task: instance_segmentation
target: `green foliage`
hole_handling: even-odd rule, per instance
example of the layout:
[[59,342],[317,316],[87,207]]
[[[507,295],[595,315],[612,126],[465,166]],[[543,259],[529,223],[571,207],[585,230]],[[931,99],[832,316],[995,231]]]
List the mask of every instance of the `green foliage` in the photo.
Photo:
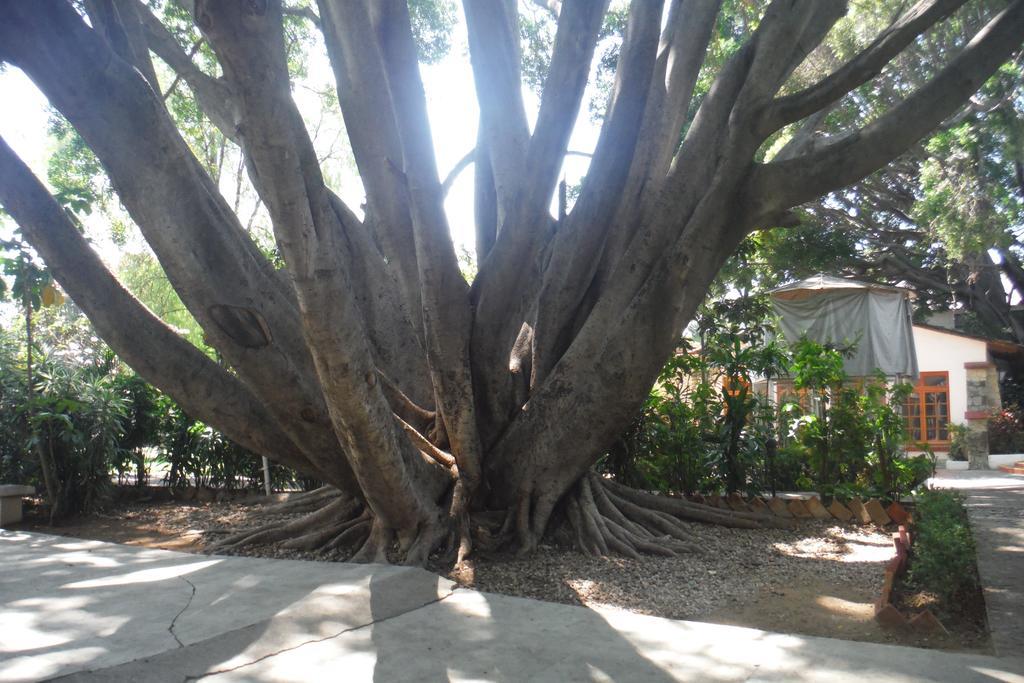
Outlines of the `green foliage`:
[[[851,492],[897,498],[917,487],[933,473],[934,458],[928,455],[906,458],[901,457],[906,434],[900,408],[913,388],[905,383],[889,385],[884,374],[868,379],[859,386],[851,384],[842,367],[842,352],[804,338],[793,344],[792,374],[796,388],[806,390],[816,399],[811,409],[791,422],[792,433],[805,450],[810,470],[809,482],[822,494],[846,497]],[[798,412],[795,406],[786,411],[792,416]]]
[[[917,308],[924,311],[976,309],[987,317],[983,333],[991,337],[1014,333],[1008,322],[1011,297],[999,288],[999,258],[990,259],[989,248],[1019,260],[1024,253],[1020,227],[1024,222],[1024,194],[1020,193],[1024,162],[1024,66],[1018,58],[1001,66],[966,107],[897,161],[856,184],[795,210],[798,227],[755,232],[722,274],[727,285],[748,277],[768,287],[823,271],[893,284],[908,283],[918,290]],[[872,80],[838,102],[814,133],[819,143],[854,130],[882,116],[943,68],[1000,4],[992,2],[969,4],[927,32]],[[799,66],[782,89],[783,95],[815,83],[859,52],[908,8],[908,4],[870,0],[851,4],[848,12],[829,33],[826,42]],[[723,14],[732,25],[720,26],[709,50],[712,63],[718,51],[727,54],[735,36],[748,35],[753,26],[739,11],[729,14],[727,2]],[[767,141],[759,156],[773,157],[793,138],[803,121]],[[697,87],[698,98],[708,87],[702,82]],[[1000,313],[993,312],[990,302],[996,302]],[[756,12],[758,3],[748,3]]]
[[49,132],[54,148],[47,165],[47,180],[54,189],[59,202],[71,211],[72,216],[91,213],[93,206],[104,202],[110,197],[112,192],[99,161],[67,120],[55,110],[50,109]]
[[174,289],[156,258],[148,253],[123,254],[118,269],[118,278],[128,289],[158,317],[177,331],[195,346],[203,350],[212,357],[215,352],[205,343],[202,329],[187,309]]
[[995,413],[990,417],[987,425],[989,450],[990,454],[1011,454],[1024,452],[1024,414],[1018,406],[1010,406]]
[[[262,461],[260,457],[229,440],[222,434],[203,423],[193,419],[168,397],[160,396],[158,400],[159,414],[159,448],[157,460],[167,466],[166,484],[173,487],[192,486],[230,490],[243,489],[260,489],[263,485]],[[296,481],[295,473],[279,465],[271,464],[271,485],[278,489],[293,485]]]
[[663,490],[688,493],[727,490],[759,490],[769,485],[764,454],[769,441],[775,440],[773,410],[764,397],[754,393],[751,388],[754,376],[777,375],[784,369],[785,357],[779,345],[764,342],[766,302],[757,298],[741,297],[704,306],[695,324],[700,346],[683,345],[665,366],[638,419],[605,460],[605,468],[625,482]]
[[113,468],[117,471],[119,482],[124,482],[127,471],[134,470],[136,484],[141,485],[148,483],[149,479],[146,453],[159,445],[160,431],[160,423],[162,416],[161,393],[136,374],[118,374],[113,376],[113,383],[120,395],[125,399],[126,408],[119,448],[112,463]]
[[557,25],[550,15],[539,8],[529,8],[529,11],[520,14],[519,23],[522,63],[521,72],[524,83],[534,91],[540,93],[550,66],[551,54]]
[[[28,392],[25,347],[12,332],[0,331],[0,482],[31,484],[47,497],[52,520],[102,509],[110,494],[114,473],[121,482],[130,471],[139,485],[147,481],[149,461],[154,453],[171,467],[172,483],[231,488],[262,488],[262,459],[226,439],[222,434],[184,415],[175,403],[119,363],[77,310],[71,305],[41,309],[35,320],[34,368],[32,390]],[[281,489],[298,481],[291,471],[276,465],[271,468],[272,484]]]
[[461,275],[468,284],[472,284],[477,274],[478,270],[475,253],[471,251],[464,245],[457,246],[457,258]]
[[42,305],[43,288],[52,283],[52,277],[45,267],[38,260],[28,246],[16,237],[10,240],[0,240],[0,302],[8,298],[23,306],[27,305],[37,311]]
[[975,561],[975,547],[961,496],[957,492],[945,490],[926,490],[915,496],[915,538],[912,547],[908,580],[919,590],[926,590],[936,593],[946,606],[953,607],[977,588],[977,575]]
[[452,0],[410,0],[409,7],[413,35],[418,47],[420,61],[427,64],[433,64],[444,58],[450,51],[453,31],[457,21],[456,6]]
[[36,477],[36,462],[25,455],[24,446],[28,438],[28,427],[23,410],[26,398],[25,393],[25,370],[23,360],[19,357],[18,346],[12,337],[0,331],[0,483],[28,483]]
[[[844,498],[860,495],[897,497],[913,490],[934,473],[934,455],[904,458],[905,430],[900,408],[913,387],[904,383],[890,385],[882,375],[854,385],[843,371],[843,352],[803,338],[788,348],[766,339],[767,302],[756,296],[742,296],[705,305],[691,330],[700,339],[697,347],[685,343],[663,370],[639,417],[604,460],[604,469],[630,485],[681,493],[735,491],[760,492],[776,489],[810,489]],[[807,400],[803,404],[786,398],[777,409],[766,395],[753,391],[754,382],[788,375]]]
[[949,424],[948,427],[951,439],[948,455],[949,459],[953,461],[968,461],[967,442],[967,427],[963,425]]
[[826,346],[803,337],[794,344],[792,355],[792,371],[794,379],[794,386],[798,389],[808,389],[826,397],[830,389],[846,380],[846,376],[843,366],[843,354],[833,347]]
[[43,471],[43,486],[50,500],[52,519],[79,512],[91,512],[101,508],[108,495],[111,484],[109,474],[112,464],[120,457],[129,402],[119,392],[109,376],[97,376],[85,369],[53,358],[45,358],[39,368],[35,395],[25,406],[28,415],[29,435],[25,450],[37,453],[49,469]]

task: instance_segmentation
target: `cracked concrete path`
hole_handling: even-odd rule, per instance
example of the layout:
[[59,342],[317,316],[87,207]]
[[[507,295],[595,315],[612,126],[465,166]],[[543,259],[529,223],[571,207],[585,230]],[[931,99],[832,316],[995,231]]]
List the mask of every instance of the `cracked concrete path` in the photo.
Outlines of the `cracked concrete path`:
[[212,655],[211,668],[228,668],[308,641],[413,609],[451,593],[454,583],[420,569],[373,565],[356,565],[187,554],[54,536],[0,530],[0,681],[32,681],[86,671],[97,671],[168,652],[191,664],[194,645],[226,636],[231,646]]
[[392,681],[675,681],[1024,681],[1024,660],[976,656],[763,632],[751,629],[663,619],[613,610],[594,610],[458,589],[447,579],[414,568],[193,555],[26,533],[0,532],[0,682],[57,678],[80,681],[291,681],[295,680]]
[[979,577],[985,599],[987,615],[992,641],[996,654],[1024,656],[1024,476],[1008,474],[997,471],[940,471],[939,476],[931,481],[936,486],[959,489],[965,496],[965,504],[976,546]]

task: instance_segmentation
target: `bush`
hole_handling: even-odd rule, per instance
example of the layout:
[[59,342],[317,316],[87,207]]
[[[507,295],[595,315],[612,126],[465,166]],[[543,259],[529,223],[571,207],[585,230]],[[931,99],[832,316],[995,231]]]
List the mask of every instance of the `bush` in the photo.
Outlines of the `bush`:
[[159,391],[136,374],[116,374],[113,379],[113,385],[126,402],[126,411],[119,451],[121,457],[116,459],[112,464],[117,472],[119,484],[123,482],[128,471],[135,469],[135,483],[140,486],[148,483],[149,472],[146,466],[146,449],[156,448],[159,444],[162,413],[161,396]]
[[956,605],[957,601],[977,589],[977,579],[974,544],[961,496],[956,492],[944,490],[925,490],[915,497],[916,506],[915,517],[916,526],[908,579],[918,590],[926,590],[937,594],[947,606]]
[[18,357],[16,344],[6,335],[0,333],[0,483],[19,483],[30,484],[35,480],[38,468],[37,462],[26,454],[25,447],[28,437],[28,426],[23,408],[25,401],[25,376],[24,365]]
[[[735,491],[759,492],[769,487],[770,468],[765,457],[768,442],[776,440],[774,408],[751,388],[753,376],[779,375],[786,362],[783,350],[774,343],[765,341],[766,302],[756,298],[742,298],[703,307],[697,321],[699,349],[684,342],[662,371],[639,416],[603,461],[602,468],[628,485],[676,493]],[[787,469],[790,463],[776,457],[776,468]]]
[[[696,351],[685,346],[666,364],[640,415],[602,462],[603,469],[628,485],[674,493],[743,491],[754,494],[777,489],[813,490],[843,498],[859,495],[896,498],[915,489],[934,473],[934,455],[904,459],[905,425],[899,408],[912,388],[907,384],[889,385],[883,375],[854,386],[843,371],[843,351],[802,338],[788,350],[766,341],[749,326],[714,327],[714,315],[700,319],[701,345]],[[786,367],[796,389],[811,400],[806,407],[790,400],[775,408],[765,396],[752,390],[753,377],[778,377]]]
[[51,506],[51,520],[77,512],[92,512],[102,507],[109,494],[111,483],[109,474],[113,465],[122,455],[122,440],[129,405],[108,376],[95,376],[81,368],[53,358],[46,358],[40,365],[36,379],[35,396],[26,406],[30,431],[25,450],[37,454],[41,464],[40,483]]
[[810,476],[802,483],[813,487],[823,494],[844,498],[855,495],[863,495],[896,498],[911,491],[925,481],[934,472],[934,458],[930,455],[907,459],[902,457],[906,434],[903,418],[899,409],[912,388],[904,383],[889,385],[882,373],[854,386],[841,367],[843,351],[802,338],[793,345],[793,374],[795,386],[808,392],[817,399],[817,409],[794,418],[800,409],[793,404],[787,408],[790,418],[790,431],[797,443],[805,449]]
[[[191,486],[231,490],[242,489],[256,490],[263,487],[262,458],[256,454],[236,444],[211,427],[190,417],[168,397],[161,395],[158,400],[160,415],[158,460],[169,466],[165,484],[174,487]],[[292,470],[272,463],[270,468],[272,488],[281,489],[297,484],[296,475]]]
[[953,461],[968,461],[967,442],[967,427],[963,425],[949,424],[948,427],[951,437],[951,441],[948,453],[949,459]]
[[988,430],[989,450],[990,454],[1011,454],[1024,452],[1024,413],[1019,406],[1013,405],[997,412],[991,416],[988,422]]

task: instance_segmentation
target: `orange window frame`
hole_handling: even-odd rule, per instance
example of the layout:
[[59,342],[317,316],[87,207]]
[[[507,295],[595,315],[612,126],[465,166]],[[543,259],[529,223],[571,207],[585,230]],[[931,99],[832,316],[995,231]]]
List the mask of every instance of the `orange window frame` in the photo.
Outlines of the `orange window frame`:
[[[951,423],[949,371],[922,371],[912,393],[907,399],[904,405],[904,417],[907,428],[908,445],[924,443],[934,447],[948,447],[950,443],[949,428]],[[944,414],[936,413],[930,416],[926,413],[929,403],[928,396],[943,395],[944,401],[934,400],[933,406],[944,406]],[[928,421],[930,417],[936,419],[935,432],[937,437],[945,430],[946,438],[928,439]],[[945,382],[938,384],[928,384],[927,379],[941,377]],[[914,438],[915,433],[922,438]],[[913,424],[916,420],[916,433]]]

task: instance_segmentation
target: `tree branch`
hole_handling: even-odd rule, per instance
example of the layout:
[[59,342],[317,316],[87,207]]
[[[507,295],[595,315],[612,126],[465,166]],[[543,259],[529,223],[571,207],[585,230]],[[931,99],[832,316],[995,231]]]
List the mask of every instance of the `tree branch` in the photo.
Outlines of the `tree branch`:
[[629,21],[616,72],[616,79],[608,114],[600,135],[584,187],[574,209],[556,235],[537,301],[531,386],[541,382],[567,347],[572,337],[575,314],[596,271],[605,242],[627,181],[644,114],[657,54],[661,19],[660,3],[634,3],[631,8]]
[[[536,202],[535,210],[546,211],[551,201],[570,135],[575,123],[590,70],[591,63],[608,0],[565,0],[559,16],[550,69],[546,77],[535,129],[530,141],[526,165],[526,176],[523,185],[529,189],[521,194],[518,200]],[[532,224],[530,220],[526,225],[509,225],[509,230],[520,230]],[[661,3],[645,2],[645,7]]]
[[[452,186],[464,170],[471,164],[476,163],[477,148],[473,148],[462,157],[451,169],[442,182],[442,192],[444,196],[447,196]],[[594,158],[592,153],[574,150],[567,150],[564,156],[575,156],[587,158]]]
[[419,277],[426,350],[435,392],[460,475],[469,494],[473,494],[480,482],[480,441],[477,431],[469,353],[471,318],[467,286],[460,273],[444,208],[426,105],[426,98],[419,72],[417,51],[405,0],[384,0],[378,27],[403,153],[403,173],[408,188]]
[[673,0],[662,37],[640,133],[626,186],[606,242],[596,277],[598,288],[604,286],[619,258],[625,251],[632,234],[636,216],[640,211],[641,198],[657,195],[656,187],[664,181],[672,159],[678,150],[683,124],[688,114],[693,92],[723,0]]
[[789,208],[854,182],[896,158],[957,109],[962,101],[978,88],[1020,45],[1024,30],[1024,0],[1017,0],[989,22],[945,68],[927,84],[912,94],[882,117],[862,129],[810,154],[758,166],[752,176],[748,196],[763,209],[774,210]]
[[140,0],[133,0],[150,49],[162,60],[182,79],[186,82],[195,96],[200,107],[222,134],[237,144],[241,144],[236,125],[232,93],[223,81],[207,75],[193,62],[193,55],[186,52],[145,3]]
[[396,170],[402,165],[402,152],[393,100],[388,85],[387,74],[376,31],[366,3],[341,0],[319,0],[325,40],[335,77],[346,128],[367,197],[368,224],[376,233],[385,256],[394,268],[418,336],[422,337],[422,323],[419,311],[418,275],[407,192],[404,181]]
[[468,28],[469,44],[477,96],[481,111],[481,121],[492,164],[494,182],[498,203],[498,226],[502,225],[507,211],[522,180],[526,151],[530,135],[521,93],[520,59],[515,0],[495,0],[488,2],[462,0]]
[[817,83],[799,92],[777,99],[766,112],[762,124],[762,134],[769,134],[788,124],[799,120],[838,101],[844,95],[878,75],[889,62],[929,28],[946,18],[964,4],[967,0],[921,0],[884,31],[868,46],[836,71]]
[[532,0],[533,4],[547,12],[554,20],[558,20],[562,4],[561,0]]
[[298,16],[308,19],[317,29],[322,29],[322,25],[320,17],[308,6],[304,6],[302,7],[283,7],[281,12],[285,15]]
[[155,91],[159,92],[159,83],[152,63],[140,19],[136,11],[135,0],[86,0],[85,5],[93,27],[101,31],[112,48],[127,62],[139,70]]

